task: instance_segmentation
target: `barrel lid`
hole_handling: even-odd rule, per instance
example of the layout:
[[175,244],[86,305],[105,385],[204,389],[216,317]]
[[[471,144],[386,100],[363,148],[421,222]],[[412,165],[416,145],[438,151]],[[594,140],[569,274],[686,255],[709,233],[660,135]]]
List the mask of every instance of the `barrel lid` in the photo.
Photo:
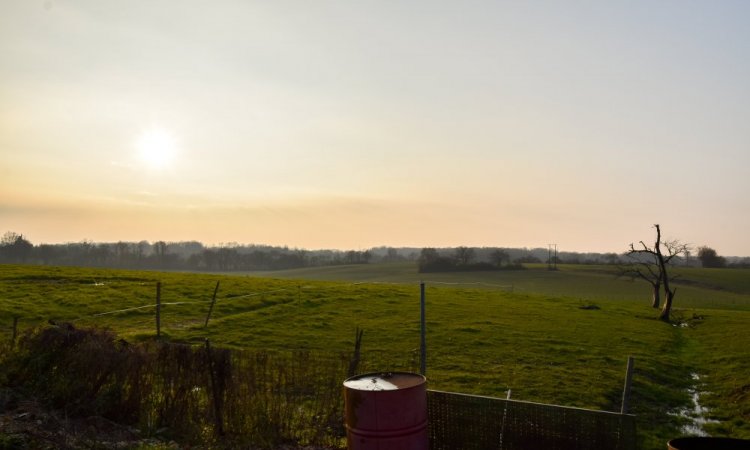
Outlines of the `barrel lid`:
[[379,391],[396,390],[410,388],[425,383],[426,379],[424,376],[418,374],[406,372],[382,372],[378,373],[371,373],[359,375],[347,379],[344,383],[345,387],[356,390],[369,391]]

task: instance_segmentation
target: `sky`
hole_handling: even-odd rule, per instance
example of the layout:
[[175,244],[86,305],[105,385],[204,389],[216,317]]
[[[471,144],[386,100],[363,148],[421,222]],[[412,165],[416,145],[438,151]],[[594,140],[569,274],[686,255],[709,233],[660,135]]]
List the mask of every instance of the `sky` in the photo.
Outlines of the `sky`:
[[657,222],[666,238],[714,248],[722,255],[750,256],[750,1],[410,1],[242,0],[200,1],[0,0],[0,232],[15,231],[35,243],[196,240],[212,245],[231,242],[309,248],[367,249],[376,246],[457,246],[544,247],[554,242],[560,251],[624,252],[631,242],[653,242]]

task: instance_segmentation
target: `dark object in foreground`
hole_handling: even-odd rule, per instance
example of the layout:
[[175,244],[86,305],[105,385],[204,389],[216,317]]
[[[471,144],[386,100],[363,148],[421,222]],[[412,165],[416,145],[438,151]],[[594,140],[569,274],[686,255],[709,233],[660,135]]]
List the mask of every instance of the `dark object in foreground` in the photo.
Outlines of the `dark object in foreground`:
[[349,378],[344,382],[347,440],[349,450],[373,450],[386,448],[396,450],[428,450],[428,445],[426,380],[424,376],[412,373],[400,372],[390,373],[370,373]]
[[750,450],[750,440],[728,438],[708,437],[686,437],[684,438],[679,438],[669,441],[667,446],[668,450]]

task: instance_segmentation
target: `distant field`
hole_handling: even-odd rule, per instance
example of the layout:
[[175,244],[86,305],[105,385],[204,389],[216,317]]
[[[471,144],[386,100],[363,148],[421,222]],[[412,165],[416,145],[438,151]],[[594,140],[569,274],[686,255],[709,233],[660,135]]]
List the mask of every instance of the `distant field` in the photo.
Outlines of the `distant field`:
[[[528,265],[529,270],[515,270],[484,272],[418,273],[415,262],[404,262],[391,264],[332,266],[268,272],[253,272],[245,274],[250,276],[295,279],[361,282],[388,282],[413,284],[421,281],[437,283],[454,283],[459,287],[473,287],[491,289],[510,290],[514,292],[540,294],[591,300],[606,298],[613,300],[649,301],[649,287],[643,281],[617,278],[616,273],[617,268],[612,266],[570,265],[558,265],[558,271],[548,271],[546,264]],[[676,276],[678,306],[708,308],[750,310],[750,269],[719,269],[675,268],[674,272]]]
[[[616,279],[607,266],[560,266],[558,271],[547,271],[545,265],[519,271],[436,274],[418,274],[413,263],[400,264],[344,266],[231,276],[206,274],[144,272],[26,266],[0,266],[0,330],[8,337],[13,314],[20,316],[21,326],[38,325],[50,319],[109,326],[128,339],[149,339],[154,333],[155,281],[162,281],[163,331],[167,339],[198,343],[208,336],[217,345],[241,348],[287,349],[304,348],[325,351],[351,351],[356,326],[365,330],[364,357],[393,369],[417,370],[416,350],[419,345],[419,280],[427,282],[428,374],[431,388],[504,397],[509,388],[516,399],[619,411],[626,360],[630,354],[637,358],[632,405],[638,417],[643,448],[663,448],[666,439],[679,435],[680,417],[668,414],[689,405],[688,387],[693,384],[691,372],[701,375],[700,389],[709,392],[702,399],[721,422],[709,429],[716,434],[750,438],[750,363],[747,351],[750,346],[750,292],[749,271],[682,269],[675,305],[682,327],[659,322],[649,304],[649,287],[642,282]],[[216,281],[221,283],[216,306],[207,329],[203,325]]]

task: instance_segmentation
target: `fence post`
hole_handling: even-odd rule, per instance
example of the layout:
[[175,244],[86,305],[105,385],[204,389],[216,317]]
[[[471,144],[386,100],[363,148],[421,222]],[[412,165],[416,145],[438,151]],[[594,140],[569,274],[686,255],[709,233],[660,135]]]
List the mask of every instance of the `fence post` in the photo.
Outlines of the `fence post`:
[[11,349],[14,349],[17,337],[17,329],[19,317],[14,315],[13,319],[12,334],[11,345]]
[[631,387],[633,371],[634,367],[634,358],[631,356],[629,356],[627,362],[627,367],[626,372],[625,383],[623,393],[621,410],[621,414],[627,414],[629,411],[629,404]]
[[213,295],[212,299],[206,318],[204,327],[205,329],[208,325],[211,314],[215,304],[217,294],[219,287],[220,281],[217,281]]
[[214,403],[215,422],[216,430],[219,435],[224,435],[223,424],[221,412],[222,409],[221,404],[221,396],[218,390],[216,379],[213,366],[213,358],[210,345],[210,341],[206,337],[205,343],[208,361],[208,368],[210,376],[211,386]]
[[503,439],[506,420],[507,414],[508,401],[510,400],[511,396],[511,389],[509,388],[507,392],[506,401],[504,406],[500,435],[500,443],[499,447],[500,449],[504,448],[503,445]]
[[422,280],[420,283],[420,310],[421,314],[420,327],[420,348],[421,352],[420,371],[421,375],[426,376],[426,325],[425,302],[425,284]]
[[349,365],[348,372],[348,377],[356,376],[357,369],[360,361],[361,351],[361,344],[364,330],[360,330],[357,326],[355,333],[355,346],[354,353]]
[[161,305],[161,282],[159,281],[156,286],[157,290],[156,291],[156,335],[158,340],[160,337],[160,333],[161,325],[160,321]]

